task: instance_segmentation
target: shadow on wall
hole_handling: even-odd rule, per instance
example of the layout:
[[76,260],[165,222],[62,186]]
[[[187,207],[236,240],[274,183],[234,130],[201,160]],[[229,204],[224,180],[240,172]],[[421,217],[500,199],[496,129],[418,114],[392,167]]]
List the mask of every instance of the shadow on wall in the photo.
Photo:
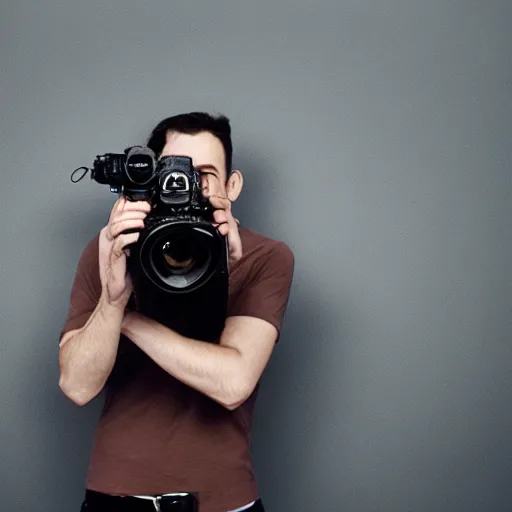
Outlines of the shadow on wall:
[[[331,336],[328,327],[335,317],[335,312],[329,310],[319,291],[310,288],[306,294],[303,285],[292,286],[292,292],[280,339],[263,376],[259,399],[256,407],[254,431],[253,457],[263,499],[268,503],[270,509],[286,510],[315,509],[314,498],[311,504],[304,503],[301,489],[318,489],[314,467],[318,466],[318,456],[315,451],[315,446],[318,441],[319,424],[323,421],[323,405],[326,394],[324,387],[328,380],[325,376],[336,363],[327,354]],[[295,270],[300,272],[302,267],[299,263]]]
[[[315,510],[318,506],[316,493],[321,491],[323,503],[332,503],[332,510],[337,510],[338,498],[329,481],[322,477],[324,470],[320,448],[326,443],[319,433],[325,430],[324,424],[333,414],[329,408],[334,396],[337,409],[350,409],[348,386],[342,386],[350,372],[348,366],[354,348],[352,339],[357,339],[357,306],[341,293],[334,298],[321,286],[325,279],[318,279],[318,272],[322,271],[309,260],[301,259],[301,255],[314,255],[316,250],[309,247],[297,247],[298,243],[308,244],[307,234],[297,239],[298,227],[293,224],[294,209],[302,206],[280,204],[289,178],[289,173],[280,173],[282,162],[277,154],[254,150],[244,152],[239,165],[244,174],[246,189],[237,208],[246,224],[258,231],[285,241],[295,253],[294,280],[280,338],[262,378],[259,396],[255,410],[252,453],[261,495],[269,510]],[[336,443],[332,448],[340,458],[344,458],[343,432],[341,428]],[[329,250],[329,239],[319,250]],[[332,389],[335,382],[339,382],[339,389]],[[338,346],[333,352],[333,342]],[[333,361],[333,353],[338,355]]]
[[[294,501],[297,483],[309,479],[308,455],[297,451],[297,446],[314,438],[318,417],[311,417],[311,411],[317,411],[319,398],[315,391],[315,385],[326,364],[322,359],[325,353],[318,348],[326,340],[321,328],[333,320],[335,313],[330,313],[327,301],[314,281],[314,275],[308,284],[308,262],[301,261],[286,232],[289,220],[281,219],[281,210],[290,211],[290,205],[282,209],[280,191],[286,184],[286,176],[279,174],[280,160],[278,155],[252,148],[248,150],[243,148],[243,155],[237,163],[245,178],[244,191],[235,207],[245,225],[266,235],[283,240],[291,247],[295,255],[294,280],[280,338],[262,378],[254,419],[252,454],[262,498],[270,509],[283,510],[298,510]],[[302,440],[296,440],[299,432]]]
[[[234,216],[239,219],[242,225],[271,237],[275,236],[279,237],[279,220],[276,216],[275,212],[280,210],[282,198],[279,197],[279,189],[277,185],[279,161],[278,156],[268,148],[259,148],[255,142],[251,147],[243,146],[237,149],[237,153],[234,157],[233,166],[242,172],[244,179],[244,184],[242,192],[239,198],[232,207]],[[281,233],[282,237],[286,239],[286,235]]]

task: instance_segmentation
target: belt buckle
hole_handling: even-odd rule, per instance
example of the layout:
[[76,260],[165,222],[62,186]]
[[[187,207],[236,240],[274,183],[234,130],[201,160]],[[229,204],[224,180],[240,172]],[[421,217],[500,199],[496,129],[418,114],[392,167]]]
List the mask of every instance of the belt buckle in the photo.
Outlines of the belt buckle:
[[159,499],[157,512],[197,512],[197,498],[195,494],[191,493],[170,493],[168,494],[159,495]]
[[156,512],[161,512],[160,502],[161,500],[161,496],[157,496],[153,499],[153,503]]

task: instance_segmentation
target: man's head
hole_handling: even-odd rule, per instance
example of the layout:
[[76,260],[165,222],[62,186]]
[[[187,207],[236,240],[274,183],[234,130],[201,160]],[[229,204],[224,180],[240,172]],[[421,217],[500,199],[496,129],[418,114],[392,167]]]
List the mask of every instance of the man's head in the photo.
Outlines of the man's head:
[[214,117],[206,113],[198,112],[181,114],[164,119],[152,131],[148,141],[146,145],[154,151],[158,158],[165,156],[187,156],[191,158],[194,166],[201,174],[202,187],[208,194],[226,197],[232,201],[237,200],[243,185],[243,179],[241,173],[237,170],[232,170],[232,147],[230,121],[224,116]]

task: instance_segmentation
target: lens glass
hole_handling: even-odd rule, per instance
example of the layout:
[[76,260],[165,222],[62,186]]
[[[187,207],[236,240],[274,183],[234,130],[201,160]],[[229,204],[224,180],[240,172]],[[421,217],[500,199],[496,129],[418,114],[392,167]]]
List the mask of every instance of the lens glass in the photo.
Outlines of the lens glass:
[[161,226],[150,235],[144,244],[141,253],[143,267],[147,275],[160,287],[170,291],[183,292],[194,289],[204,283],[212,275],[218,263],[220,254],[219,241],[211,232],[200,228],[191,223],[177,225],[172,222],[166,225]]
[[164,242],[162,248],[162,258],[169,272],[175,274],[183,274],[189,271],[200,262],[204,256],[201,252],[201,248],[197,238],[185,233],[181,234],[171,239]]

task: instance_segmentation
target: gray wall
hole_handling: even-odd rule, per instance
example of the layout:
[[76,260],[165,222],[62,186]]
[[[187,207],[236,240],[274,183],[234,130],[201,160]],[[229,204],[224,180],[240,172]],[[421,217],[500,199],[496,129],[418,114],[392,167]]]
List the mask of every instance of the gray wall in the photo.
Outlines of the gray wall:
[[143,142],[153,124],[169,114],[198,108],[227,114],[233,121],[236,165],[245,172],[247,187],[235,211],[245,225],[288,242],[296,254],[296,274],[283,337],[265,374],[256,417],[254,453],[262,494],[269,511],[422,512],[511,511],[512,443],[511,385],[512,287],[511,69],[510,64],[512,5],[509,0],[481,2],[365,0],[224,2],[38,1],[17,0],[1,6],[1,237],[0,509],[21,512],[78,510],[99,402],[82,409],[67,401],[58,389],[57,337],[66,312],[69,291],[80,251],[105,221],[114,198],[106,188],[86,180],[75,186],[68,179],[74,167],[91,164],[95,155]]

